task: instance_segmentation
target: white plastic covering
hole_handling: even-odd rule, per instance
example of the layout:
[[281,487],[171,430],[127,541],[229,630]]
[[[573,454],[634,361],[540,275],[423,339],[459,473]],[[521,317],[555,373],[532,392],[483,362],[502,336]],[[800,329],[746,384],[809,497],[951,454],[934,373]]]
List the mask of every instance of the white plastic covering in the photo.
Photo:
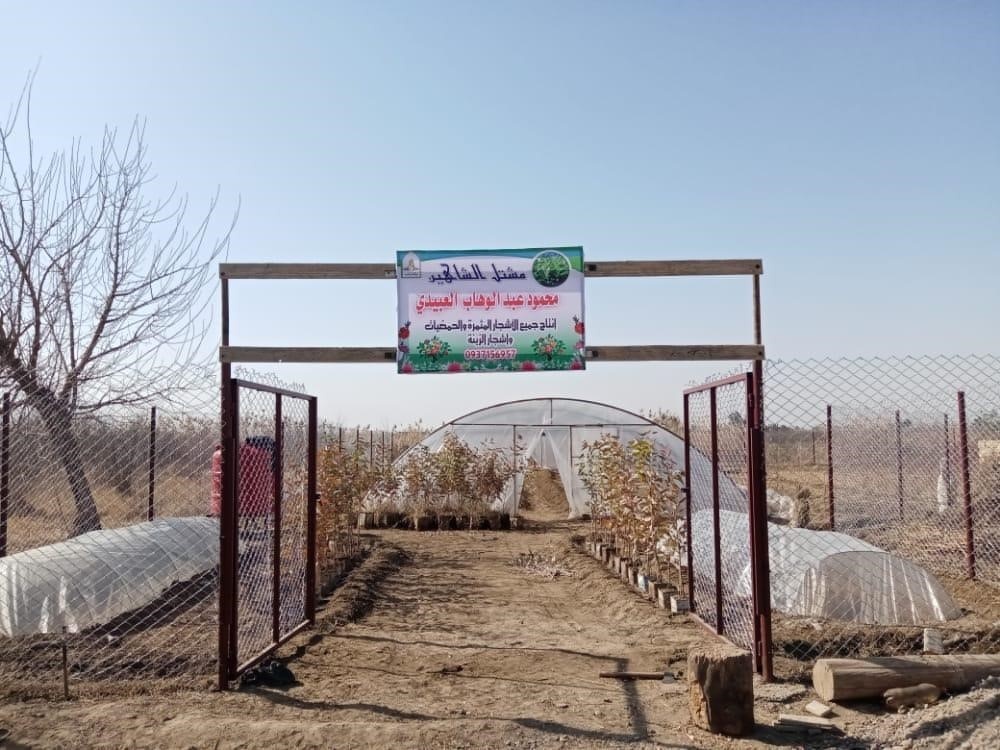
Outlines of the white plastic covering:
[[166,518],[122,528],[90,532],[66,541],[21,552],[0,559],[0,634],[9,637],[41,633],[61,633],[64,626],[71,632],[78,632],[95,625],[108,623],[117,616],[153,602],[174,583],[186,581],[216,566],[219,558],[218,521],[212,518]]
[[[606,404],[567,398],[539,398],[500,404],[471,413],[450,422],[421,441],[431,452],[439,449],[447,433],[452,433],[472,447],[488,444],[508,450],[513,457],[515,441],[519,447],[518,459],[531,458],[544,468],[558,471],[567,495],[570,519],[589,512],[590,498],[580,477],[579,470],[584,443],[595,440],[604,434],[613,434],[624,442],[642,436],[652,439],[658,449],[669,454],[678,469],[684,469],[683,439],[641,416]],[[507,487],[494,509],[513,514],[517,511],[524,476],[518,476]],[[727,477],[721,477],[722,507],[745,507],[745,496]],[[710,462],[701,454],[692,449],[692,471],[710,472]],[[379,500],[369,497],[365,506],[375,509]],[[396,462],[406,461],[405,453]]]
[[[836,532],[801,529],[769,523],[768,530],[772,601],[773,608],[786,614],[886,625],[918,625],[961,617],[961,611],[937,579],[917,564],[850,536]],[[746,540],[724,545],[722,549],[722,575],[724,581],[735,582],[735,594],[750,597],[750,559],[748,518],[746,514],[723,510],[719,514],[723,540]],[[707,577],[714,581],[713,522],[711,511],[701,510],[692,515],[692,536],[695,549],[704,553],[695,555],[695,577]]]

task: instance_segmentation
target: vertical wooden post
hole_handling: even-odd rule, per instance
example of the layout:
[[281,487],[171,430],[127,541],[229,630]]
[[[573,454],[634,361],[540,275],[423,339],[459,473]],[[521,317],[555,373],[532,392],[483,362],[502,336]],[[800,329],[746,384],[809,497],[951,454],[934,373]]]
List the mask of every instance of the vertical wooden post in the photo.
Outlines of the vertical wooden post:
[[152,406],[150,412],[148,464],[148,486],[147,509],[147,520],[152,521],[155,517],[155,475],[156,453],[156,431],[157,427],[156,423],[157,413],[156,406]]
[[815,429],[813,426],[810,431],[811,435],[812,451],[812,465],[815,466],[817,462],[816,449],[816,440]]
[[827,422],[827,480],[829,525],[831,531],[836,530],[835,513],[834,478],[833,455],[833,435],[832,406],[828,404],[826,408]]
[[[218,634],[218,689],[228,690],[233,646],[231,640],[235,610],[233,595],[235,589],[235,571],[232,567],[235,551],[235,541],[232,536],[232,514],[231,497],[235,474],[233,464],[235,458],[234,441],[234,412],[231,364],[224,361],[221,365],[221,439],[220,448],[222,468],[220,522],[219,526],[220,564]],[[221,345],[229,346],[229,296],[228,279],[221,275]]]
[[971,484],[969,461],[965,395],[964,391],[958,391],[959,438],[960,462],[962,477],[962,483],[966,538],[966,575],[971,580],[976,579],[976,565]]
[[[753,420],[748,413],[748,421],[753,421],[757,432],[758,448],[755,463],[756,490],[759,496],[759,517],[757,521],[757,535],[758,575],[760,576],[759,609],[755,614],[759,619],[759,643],[762,678],[766,681],[773,680],[773,660],[771,632],[771,623],[769,545],[766,504],[766,453],[763,362],[759,359],[753,362],[754,409]],[[755,345],[763,346],[761,312],[760,273],[753,275],[754,321]]]
[[904,520],[904,490],[903,467],[902,444],[902,424],[899,410],[895,411],[896,443],[897,481],[898,508],[900,520]]
[[9,393],[4,393],[2,399],[2,416],[0,420],[2,424],[2,434],[0,434],[0,557],[6,556],[8,548],[8,531],[10,496],[9,486],[10,476],[10,439],[11,405]]

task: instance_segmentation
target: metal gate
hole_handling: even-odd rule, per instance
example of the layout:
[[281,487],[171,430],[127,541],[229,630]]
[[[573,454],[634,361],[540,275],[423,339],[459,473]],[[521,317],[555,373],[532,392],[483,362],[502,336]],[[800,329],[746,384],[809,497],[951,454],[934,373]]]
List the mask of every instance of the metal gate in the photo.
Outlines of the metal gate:
[[769,680],[772,672],[770,612],[770,595],[764,450],[760,393],[753,373],[745,373],[688,389],[684,394],[685,468],[688,501],[686,511],[689,598],[692,612],[710,629],[752,652],[756,670]]
[[213,464],[220,477],[217,506],[220,526],[219,688],[224,689],[238,676],[271,654],[279,645],[315,621],[317,404],[316,397],[233,378],[224,390],[222,443]]

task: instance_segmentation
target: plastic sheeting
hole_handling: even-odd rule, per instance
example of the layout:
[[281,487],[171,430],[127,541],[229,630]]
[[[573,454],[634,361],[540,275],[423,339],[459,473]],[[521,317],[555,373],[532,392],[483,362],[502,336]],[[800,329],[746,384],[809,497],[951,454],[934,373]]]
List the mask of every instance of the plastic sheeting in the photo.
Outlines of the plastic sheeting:
[[[961,617],[961,610],[936,578],[917,564],[845,534],[827,531],[815,531],[769,523],[768,529],[772,608],[787,614],[886,625],[919,625]],[[748,518],[746,514],[722,510],[719,515],[722,538],[744,540],[743,544],[722,548],[722,575],[724,587],[733,586],[735,595],[749,598],[751,588]],[[692,539],[694,546],[695,577],[706,576],[714,580],[713,533],[712,513],[704,509],[692,515]]]
[[186,581],[217,566],[219,558],[219,522],[211,517],[161,519],[122,528],[90,532],[66,541],[21,552],[0,559],[0,634],[9,637],[41,633],[61,633],[64,626],[71,632],[79,632],[95,625],[106,624],[117,616],[153,602],[174,583]]
[[[606,404],[567,398],[539,398],[500,404],[476,411],[454,420],[427,436],[421,443],[433,452],[439,449],[449,432],[473,447],[488,445],[505,449],[512,458],[514,454],[514,444],[518,445],[517,459],[531,458],[544,468],[558,471],[567,496],[570,519],[589,512],[590,496],[583,484],[579,470],[585,443],[595,440],[605,434],[613,434],[625,443],[640,436],[652,439],[657,449],[668,454],[678,469],[684,468],[684,443],[682,438],[641,416]],[[523,476],[518,475],[505,489],[494,509],[513,514],[517,512]],[[724,475],[720,483],[722,507],[742,508],[746,506],[745,494]],[[707,457],[691,449],[692,470],[708,474],[712,467]],[[376,509],[378,500],[372,497],[367,500],[366,507]],[[406,461],[405,453],[396,462]],[[406,495],[403,487],[401,497]]]

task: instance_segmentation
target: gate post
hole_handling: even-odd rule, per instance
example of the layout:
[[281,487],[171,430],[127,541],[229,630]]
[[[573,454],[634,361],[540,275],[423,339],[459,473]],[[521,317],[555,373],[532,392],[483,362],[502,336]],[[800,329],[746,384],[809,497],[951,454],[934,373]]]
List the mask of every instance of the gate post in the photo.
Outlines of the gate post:
[[748,389],[749,460],[752,468],[750,486],[751,521],[753,525],[751,555],[751,570],[755,579],[754,590],[755,645],[757,669],[765,681],[773,680],[773,662],[771,628],[771,601],[768,530],[766,495],[766,448],[764,440],[763,413],[762,373],[755,368],[755,372],[748,375],[747,385]]
[[281,565],[282,535],[283,455],[283,429],[282,394],[275,394],[274,431],[273,490],[273,498],[272,581],[272,642],[277,645],[281,637],[280,617],[281,607]]
[[236,508],[237,486],[237,472],[236,468],[239,412],[238,399],[238,381],[224,376],[222,418],[222,441],[220,447],[222,458],[220,525],[220,553],[218,686],[220,690],[228,690],[230,677],[235,673],[236,631],[236,562],[238,553]]
[[317,468],[318,430],[317,397],[310,397],[308,403],[307,492],[307,563],[305,584],[306,588],[305,614],[309,624],[315,624],[317,547]]

